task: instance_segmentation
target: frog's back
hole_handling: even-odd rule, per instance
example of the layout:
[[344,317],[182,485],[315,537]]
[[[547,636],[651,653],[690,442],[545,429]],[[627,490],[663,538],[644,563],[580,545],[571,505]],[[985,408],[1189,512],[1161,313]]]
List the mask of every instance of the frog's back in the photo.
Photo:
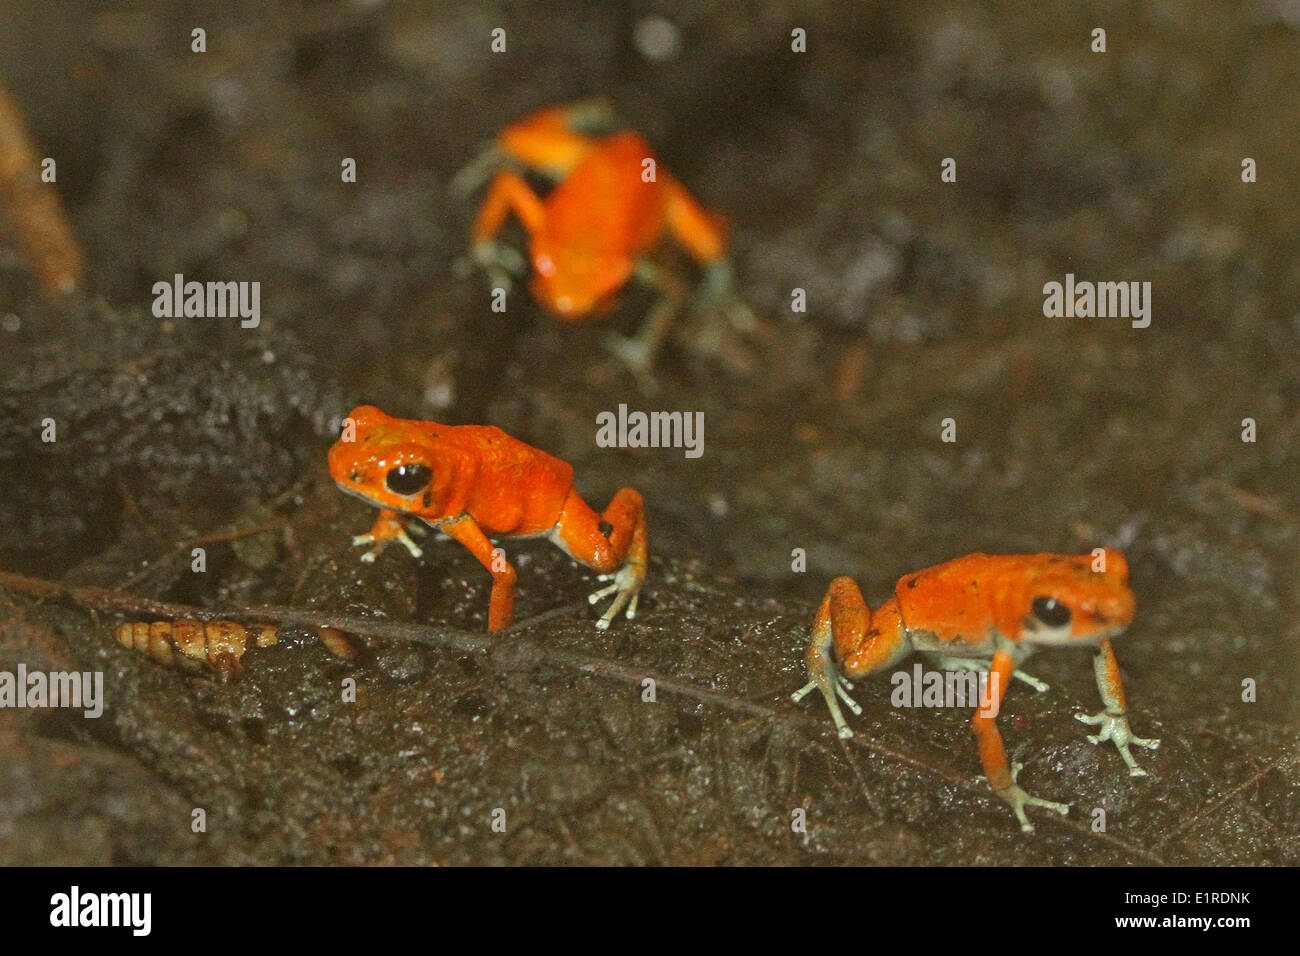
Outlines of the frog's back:
[[907,628],[931,632],[939,643],[982,646],[999,633],[1009,640],[1018,641],[1020,634],[1018,606],[1023,602],[1026,590],[1044,570],[1079,561],[1071,556],[1051,553],[1008,555],[990,555],[975,553],[900,578],[895,594]]
[[[644,251],[658,238],[663,228],[662,196],[656,179],[648,182],[643,178],[645,160],[655,158],[647,142],[636,133],[626,132],[611,136],[581,160],[546,198],[549,226],[556,234],[580,241],[585,238],[630,254]],[[656,178],[662,172],[656,168]]]
[[454,428],[448,437],[456,444],[463,455],[473,461],[475,473],[466,502],[466,509],[486,531],[507,534],[537,534],[548,530],[556,524],[568,493],[573,485],[573,468],[566,462],[514,438],[495,426],[466,425]]
[[1034,556],[1006,556],[975,553],[910,574],[899,580],[895,594],[904,622],[918,649],[942,649],[957,653],[964,647],[970,650],[990,648],[994,633],[994,606],[1000,581]]

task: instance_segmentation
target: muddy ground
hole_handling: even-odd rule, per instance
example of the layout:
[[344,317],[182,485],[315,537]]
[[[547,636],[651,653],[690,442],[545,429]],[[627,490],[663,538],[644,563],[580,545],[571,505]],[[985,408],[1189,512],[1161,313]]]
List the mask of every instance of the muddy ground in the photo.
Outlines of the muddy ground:
[[[0,711],[0,862],[19,863],[1300,864],[1300,743],[1297,693],[1300,394],[1297,228],[1300,29],[1275,3],[580,3],[427,5],[419,3],[11,3],[0,4],[0,72],[58,171],[58,186],[89,264],[81,292],[60,302],[41,296],[10,235],[0,232],[0,567],[187,605],[233,609],[268,603],[426,626],[461,650],[372,638],[351,663],[292,626],[231,685],[167,669],[111,640],[121,616],[0,592],[0,666],[103,671],[105,714]],[[860,683],[854,739],[838,741],[820,700],[793,705],[811,615],[831,576],[851,574],[878,603],[901,574],[970,552],[1082,551],[1124,547],[1140,608],[1118,646],[1135,732],[1164,740],[1138,780],[1072,716],[1099,708],[1087,651],[1045,651],[1029,667],[1051,690],[1012,689],[999,723],[1029,791],[1076,805],[1068,820],[1038,810],[1028,838],[982,782],[966,711],[892,709],[884,677]],[[605,353],[602,335],[633,330],[654,296],[632,289],[607,319],[561,327],[521,294],[494,314],[484,274],[459,268],[477,198],[454,193],[448,181],[502,125],[543,104],[609,95],[680,180],[731,221],[738,288],[759,320],[747,331],[702,314],[676,330],[649,391]],[[639,617],[598,633],[584,598],[594,577],[543,541],[506,544],[519,572],[517,630],[486,639],[487,575],[461,547],[435,543],[418,562],[396,547],[364,566],[348,541],[374,514],[330,485],[324,458],[341,416],[364,400],[404,417],[494,424],[573,463],[582,495],[596,505],[631,484],[647,499],[652,559]],[[153,317],[151,285],[174,276],[262,282],[262,323]],[[598,448],[594,416],[618,406],[704,412],[706,450]],[[1043,284],[1070,273],[1081,279],[1152,282],[1152,320],[1043,317]],[[655,15],[676,25],[676,54],[655,60],[636,30]],[[191,571],[190,546],[206,540],[207,571]],[[357,159],[358,182],[340,182],[341,158]],[[943,158],[957,159],[957,183],[939,182]],[[193,27],[207,30],[207,53],[190,52]],[[643,675],[660,681],[656,702],[642,701]],[[495,26],[507,28],[506,53],[488,49]],[[58,422],[56,443],[38,440],[45,417]],[[1095,26],[1107,29],[1106,53],[1089,50]],[[791,52],[793,28],[807,30],[807,53]],[[1258,182],[1242,183],[1242,158],[1256,160]]]

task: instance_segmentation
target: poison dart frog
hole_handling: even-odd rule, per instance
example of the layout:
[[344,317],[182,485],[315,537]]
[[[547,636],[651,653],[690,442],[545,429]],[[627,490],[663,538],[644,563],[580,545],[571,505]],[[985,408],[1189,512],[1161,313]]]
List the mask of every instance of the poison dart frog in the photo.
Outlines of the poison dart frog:
[[989,670],[989,707],[976,710],[973,726],[986,779],[998,795],[1011,806],[1024,832],[1033,832],[1024,807],[1040,806],[1066,815],[1070,806],[1029,796],[1015,781],[1021,765],[1009,766],[995,718],[1003,695],[1014,676],[1044,691],[1048,687],[1017,668],[1038,647],[1094,647],[1094,674],[1105,709],[1093,715],[1076,714],[1077,720],[1100,727],[1097,735],[1087,737],[1094,744],[1112,741],[1134,777],[1146,775],[1130,753],[1130,744],[1155,750],[1160,740],[1135,737],[1129,728],[1119,667],[1110,642],[1132,622],[1136,601],[1128,582],[1128,563],[1120,551],[1100,549],[1090,554],[1074,556],[1048,553],[1005,556],[972,554],[903,577],[891,598],[876,610],[870,610],[854,580],[842,576],[831,583],[816,616],[807,653],[808,684],[792,695],[796,703],[816,688],[823,694],[841,738],[852,736],[837,703],[837,695],[856,716],[862,710],[850,696],[850,680],[892,666],[914,651],[937,655],[941,669]]
[[591,130],[612,125],[609,105],[599,100],[570,106],[545,108],[505,128],[484,159],[467,167],[457,179],[474,179],[482,173],[481,166],[511,163],[557,182],[543,199],[514,169],[501,169],[492,181],[472,229],[473,259],[487,268],[495,284],[509,289],[509,269],[523,269],[520,257],[494,240],[510,212],[514,212],[528,234],[533,296],[559,319],[573,323],[610,310],[616,295],[634,275],[665,292],[663,299],[652,311],[636,338],[611,337],[610,348],[635,370],[646,370],[686,298],[682,283],[646,257],[670,233],[695,260],[708,269],[703,287],[706,299],[720,299],[730,284],[724,220],[700,206],[679,181],[659,167],[647,142],[635,132],[621,131],[601,138]]
[[391,540],[399,540],[415,558],[423,553],[406,531],[412,519],[418,519],[464,545],[493,575],[488,617],[488,631],[500,630],[512,622],[516,572],[489,538],[544,536],[578,562],[601,572],[599,580],[613,582],[590,595],[590,604],[612,594],[613,602],[595,624],[605,630],[621,610],[633,619],[646,570],[647,552],[646,526],[641,495],[631,487],[618,491],[607,508],[598,514],[574,490],[572,466],[491,426],[455,426],[392,417],[372,406],[359,406],[345,419],[342,436],[329,451],[329,471],[339,488],[381,509],[370,532],[353,538],[354,545],[373,545],[361,558],[370,563]]

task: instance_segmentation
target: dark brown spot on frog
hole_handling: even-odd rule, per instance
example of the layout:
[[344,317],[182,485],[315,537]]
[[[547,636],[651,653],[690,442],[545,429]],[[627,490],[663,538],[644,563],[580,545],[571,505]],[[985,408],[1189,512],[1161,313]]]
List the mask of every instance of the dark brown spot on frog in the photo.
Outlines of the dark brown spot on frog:
[[422,501],[422,506],[427,509],[431,506],[431,500],[432,500],[430,491],[426,491],[423,496]]

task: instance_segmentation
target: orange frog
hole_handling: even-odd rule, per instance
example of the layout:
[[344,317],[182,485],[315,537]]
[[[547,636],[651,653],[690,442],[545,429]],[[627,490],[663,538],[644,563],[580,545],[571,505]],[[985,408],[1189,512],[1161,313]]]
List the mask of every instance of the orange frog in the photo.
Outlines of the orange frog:
[[1070,806],[1029,796],[1015,781],[1021,765],[1009,766],[995,719],[1003,693],[1014,676],[1044,691],[1048,687],[1017,668],[1037,647],[1094,646],[1094,671],[1104,709],[1095,715],[1077,714],[1077,719],[1100,728],[1090,743],[1112,740],[1133,776],[1145,776],[1129,751],[1130,744],[1154,750],[1160,741],[1135,737],[1129,729],[1120,672],[1110,641],[1129,625],[1136,609],[1125,557],[1117,550],[1100,550],[1080,556],[1049,554],[1001,556],[973,554],[908,575],[899,581],[891,598],[875,611],[868,608],[855,581],[844,576],[833,580],[816,616],[807,655],[809,683],[792,696],[797,703],[815,688],[822,692],[841,738],[852,737],[837,703],[837,695],[857,715],[862,711],[849,695],[849,677],[855,678],[892,666],[914,651],[937,655],[941,669],[989,670],[988,707],[977,710],[972,725],[988,783],[1013,809],[1024,832],[1033,832],[1024,807],[1041,806],[1066,815]]
[[[496,173],[472,230],[475,260],[489,269],[495,284],[509,288],[509,268],[522,268],[523,261],[493,239],[512,210],[529,235],[533,295],[561,320],[575,322],[609,310],[616,294],[634,274],[665,292],[664,299],[651,313],[636,339],[612,338],[610,347],[634,369],[646,370],[686,297],[681,283],[646,257],[669,232],[696,261],[710,268],[704,286],[707,298],[720,298],[730,281],[723,221],[700,206],[676,179],[659,167],[649,146],[640,135],[625,130],[599,139],[588,131],[611,123],[609,106],[600,102],[547,108],[503,129],[487,162],[510,161],[558,182],[544,198],[539,197],[521,175],[508,169]],[[473,177],[477,163],[465,170]]]
[[489,538],[545,536],[574,559],[602,573],[600,580],[613,582],[589,596],[591,604],[612,593],[615,599],[595,625],[603,630],[623,610],[632,619],[646,572],[647,544],[642,498],[635,489],[621,489],[602,513],[595,512],[574,491],[572,466],[491,426],[456,426],[395,418],[372,406],[359,406],[350,413],[341,437],[329,450],[329,472],[341,489],[382,509],[370,533],[354,537],[353,543],[374,545],[361,559],[370,563],[391,540],[398,540],[417,558],[422,551],[407,534],[407,524],[415,517],[464,545],[493,575],[488,620],[490,632],[509,626],[513,618],[515,571]]

